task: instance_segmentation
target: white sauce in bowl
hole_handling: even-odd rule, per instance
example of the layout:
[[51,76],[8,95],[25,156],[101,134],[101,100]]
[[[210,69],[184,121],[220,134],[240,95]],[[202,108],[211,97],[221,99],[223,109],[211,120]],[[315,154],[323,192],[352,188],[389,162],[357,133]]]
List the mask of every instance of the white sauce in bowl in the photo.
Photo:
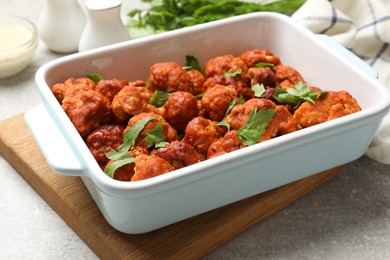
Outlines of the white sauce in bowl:
[[24,26],[19,24],[6,22],[0,22],[0,78],[7,77],[11,76],[19,72],[25,68],[29,63],[31,59],[33,53],[37,45],[37,42],[35,38],[34,32],[30,30]]

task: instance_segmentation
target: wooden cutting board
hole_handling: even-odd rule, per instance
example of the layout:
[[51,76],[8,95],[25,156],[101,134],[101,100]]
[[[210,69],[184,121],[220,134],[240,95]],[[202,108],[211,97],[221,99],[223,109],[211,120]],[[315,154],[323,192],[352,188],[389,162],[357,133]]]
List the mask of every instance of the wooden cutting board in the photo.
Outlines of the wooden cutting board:
[[123,234],[110,226],[105,220],[79,177],[67,177],[54,173],[46,162],[24,122],[23,115],[18,115],[12,118],[0,122],[0,152],[3,156],[20,174],[52,207],[101,259],[192,259],[201,257],[238,234],[275,213],[345,170],[342,166],[320,173],[215,210],[191,218],[146,234],[136,235]]

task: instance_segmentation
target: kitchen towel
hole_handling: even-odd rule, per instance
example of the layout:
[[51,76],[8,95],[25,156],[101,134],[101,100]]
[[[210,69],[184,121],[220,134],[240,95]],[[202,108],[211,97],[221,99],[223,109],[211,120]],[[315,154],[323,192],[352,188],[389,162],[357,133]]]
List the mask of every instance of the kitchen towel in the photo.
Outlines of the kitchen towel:
[[[308,0],[291,16],[295,21],[317,34],[326,34],[358,56],[374,68],[378,74],[378,80],[382,82],[390,90],[390,0]],[[388,114],[381,123],[377,132],[366,153],[367,156],[379,162],[386,164],[390,164],[390,114]]]

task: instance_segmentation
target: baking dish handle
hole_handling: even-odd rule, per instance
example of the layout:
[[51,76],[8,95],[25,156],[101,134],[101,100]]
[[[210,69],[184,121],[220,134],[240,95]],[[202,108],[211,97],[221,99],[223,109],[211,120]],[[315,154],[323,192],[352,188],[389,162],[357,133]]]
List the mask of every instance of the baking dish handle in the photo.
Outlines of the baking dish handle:
[[319,38],[330,47],[346,58],[352,62],[361,69],[361,70],[374,78],[375,78],[379,77],[375,69],[369,65],[360,58],[340,44],[331,38],[330,36],[322,34],[318,34]]
[[43,104],[39,104],[25,112],[24,117],[26,123],[50,167],[57,172],[63,175],[70,176],[83,176],[83,168],[72,149],[64,138],[58,126],[52,118]]

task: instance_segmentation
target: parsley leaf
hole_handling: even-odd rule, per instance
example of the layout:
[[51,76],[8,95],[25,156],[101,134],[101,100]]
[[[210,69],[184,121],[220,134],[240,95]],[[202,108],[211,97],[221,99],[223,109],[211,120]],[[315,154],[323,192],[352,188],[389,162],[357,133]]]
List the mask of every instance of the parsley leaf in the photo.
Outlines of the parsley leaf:
[[202,73],[202,69],[199,62],[197,58],[191,55],[186,55],[186,65],[185,69],[192,69],[197,70]]
[[86,77],[90,79],[96,83],[97,83],[104,78],[103,77],[101,75],[97,74],[86,73]]
[[227,121],[223,120],[215,124],[218,126],[225,126],[228,130],[229,132],[230,130],[230,125]]
[[105,171],[108,176],[112,178],[114,178],[114,175],[116,170],[124,165],[129,164],[135,162],[135,158],[131,156],[131,155],[127,153],[128,157],[124,157],[120,159],[115,161],[105,168]]
[[237,69],[237,70],[233,72],[224,72],[224,76],[228,78],[232,78],[242,73],[242,68],[240,67],[238,68]]
[[158,90],[155,90],[154,95],[149,99],[148,104],[149,104],[153,105],[157,107],[162,107],[167,101],[168,100],[171,93],[166,92]]
[[265,62],[258,62],[260,63],[256,63],[255,66],[257,68],[262,68],[266,67],[273,68],[274,66],[274,64]]
[[127,152],[133,145],[134,147],[135,142],[138,137],[139,133],[143,130],[147,123],[157,117],[158,116],[149,116],[139,121],[133,125],[125,132],[124,136],[124,140],[122,144],[118,147],[118,151],[125,151]]
[[205,92],[201,93],[195,96],[197,98],[195,99],[200,99],[204,96]]
[[268,122],[272,120],[273,117],[277,110],[263,108],[259,111],[256,109],[252,110],[244,126],[238,130],[236,132],[244,145],[249,146],[255,144],[260,141],[265,130],[268,125]]
[[303,101],[308,101],[314,104],[318,97],[328,92],[324,90],[319,92],[314,91],[303,82],[301,81],[292,87],[293,88],[284,89],[277,87],[275,92],[273,96],[278,102],[283,103],[290,103],[296,105],[296,107],[300,105]]
[[157,148],[161,148],[167,146],[169,143],[164,140],[163,130],[162,125],[162,121],[161,118],[155,128],[147,132],[147,135],[144,140],[148,143],[148,148],[154,147]]
[[113,149],[105,154],[107,158],[111,160],[116,160],[105,169],[106,174],[110,177],[113,178],[116,169],[126,164],[134,162],[134,159],[128,152],[132,146],[134,146],[136,140],[139,134],[144,128],[148,122],[155,118],[157,116],[149,116],[139,121],[126,130],[123,140],[122,144],[118,146],[116,150]]
[[251,89],[254,91],[254,95],[255,97],[259,97],[260,98],[265,92],[265,88],[263,84],[257,84],[259,83],[252,85]]
[[234,98],[229,105],[226,111],[225,116],[229,114],[230,114],[231,111],[234,106],[239,104],[243,104],[245,101],[241,95],[239,98]]

